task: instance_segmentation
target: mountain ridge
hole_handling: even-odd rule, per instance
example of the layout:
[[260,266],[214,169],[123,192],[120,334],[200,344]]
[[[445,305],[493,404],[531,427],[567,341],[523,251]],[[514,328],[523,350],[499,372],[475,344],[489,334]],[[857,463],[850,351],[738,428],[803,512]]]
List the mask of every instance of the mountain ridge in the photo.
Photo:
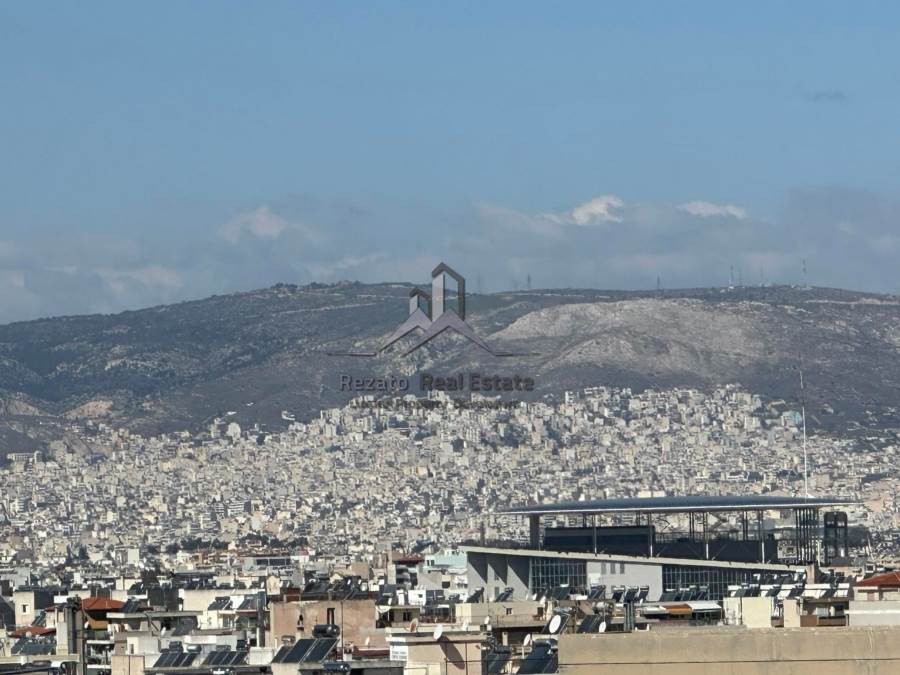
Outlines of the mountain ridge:
[[678,386],[709,387],[734,381],[765,398],[799,400],[798,367],[803,360],[811,412],[824,429],[895,424],[900,400],[900,303],[895,296],[833,289],[779,286],[636,291],[553,289],[468,295],[467,318],[476,332],[488,342],[539,356],[501,359],[482,353],[477,347],[443,338],[403,359],[397,350],[372,359],[334,358],[325,352],[375,345],[405,318],[409,284],[342,282],[335,284],[277,284],[273,287],[112,314],[46,318],[0,325],[0,429],[14,419],[18,435],[29,419],[97,418],[143,433],[201,429],[213,418],[232,411],[239,422],[279,428],[283,409],[302,419],[348,401],[351,395],[338,389],[340,372],[376,375],[469,369],[529,372],[539,381],[535,397],[598,384],[644,388]]

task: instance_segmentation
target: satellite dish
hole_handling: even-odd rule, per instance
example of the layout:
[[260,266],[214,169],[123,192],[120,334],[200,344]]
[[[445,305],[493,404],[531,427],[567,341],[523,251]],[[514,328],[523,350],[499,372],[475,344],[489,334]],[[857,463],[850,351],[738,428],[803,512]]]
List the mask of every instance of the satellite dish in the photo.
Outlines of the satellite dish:
[[31,639],[33,636],[34,635],[30,632],[32,631],[26,631],[25,635],[26,639]]
[[433,635],[433,639],[437,641],[438,640],[440,639],[443,634],[443,626],[442,624],[438,624],[434,630]]
[[598,633],[602,633],[606,632],[607,628],[607,623],[604,621],[602,621],[599,626],[598,629]]
[[526,646],[530,645],[532,641],[532,636],[533,635],[529,634],[525,636],[523,643]]
[[562,617],[556,613],[551,619],[548,626],[550,634],[557,634],[560,630],[562,626]]

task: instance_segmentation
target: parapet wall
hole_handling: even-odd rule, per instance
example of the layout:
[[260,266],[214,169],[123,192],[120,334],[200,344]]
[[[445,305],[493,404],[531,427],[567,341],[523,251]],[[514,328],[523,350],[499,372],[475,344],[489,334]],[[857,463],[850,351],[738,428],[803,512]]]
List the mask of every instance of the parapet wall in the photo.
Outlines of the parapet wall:
[[816,675],[884,675],[900,673],[900,628],[875,626],[851,628],[762,629],[717,628],[676,631],[652,631],[623,634],[610,633],[586,635],[574,634],[561,636],[559,643],[560,672],[564,675],[723,675],[797,675],[809,673]]

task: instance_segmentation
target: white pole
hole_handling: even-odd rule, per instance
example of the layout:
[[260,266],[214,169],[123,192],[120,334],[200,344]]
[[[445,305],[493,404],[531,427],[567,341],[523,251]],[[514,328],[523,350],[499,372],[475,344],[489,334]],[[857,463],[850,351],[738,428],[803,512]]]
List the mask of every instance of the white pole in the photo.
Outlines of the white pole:
[[806,498],[810,497],[808,482],[808,465],[807,442],[807,434],[805,410],[805,393],[803,376],[803,372],[801,368],[800,373],[801,403],[802,425],[802,441],[803,451],[804,473],[804,490]]

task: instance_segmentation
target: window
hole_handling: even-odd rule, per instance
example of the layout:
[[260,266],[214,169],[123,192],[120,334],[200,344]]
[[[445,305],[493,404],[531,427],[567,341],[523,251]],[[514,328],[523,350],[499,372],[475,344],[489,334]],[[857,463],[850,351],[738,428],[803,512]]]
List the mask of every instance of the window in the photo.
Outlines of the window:
[[586,580],[586,562],[582,560],[571,560],[535,557],[531,559],[529,575],[529,588],[532,593],[539,593],[548,589],[566,585],[584,591],[587,585]]
[[331,607],[332,608],[327,608],[326,615],[326,623],[328,624],[335,625],[336,621],[335,620],[335,608]]
[[28,614],[29,610],[29,605],[27,604],[22,604],[22,608],[21,613],[24,614]]
[[625,565],[624,563],[620,563],[619,573],[621,574],[625,574]]
[[711,600],[718,600],[727,595],[727,586],[751,582],[755,570],[718,568],[708,568],[689,566],[663,565],[663,590],[679,590],[695,586],[708,589]]

